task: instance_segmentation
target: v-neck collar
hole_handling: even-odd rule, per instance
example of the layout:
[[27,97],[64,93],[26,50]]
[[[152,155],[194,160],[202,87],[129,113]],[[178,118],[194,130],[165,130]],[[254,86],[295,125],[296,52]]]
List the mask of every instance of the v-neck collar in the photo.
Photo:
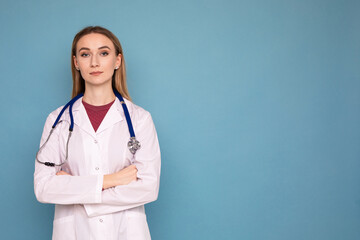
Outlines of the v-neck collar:
[[95,131],[92,125],[88,116],[85,108],[82,102],[82,98],[80,98],[74,103],[73,108],[74,123],[83,130],[95,138],[96,138],[97,133],[98,134],[117,123],[123,120],[122,113],[121,115],[122,107],[120,102],[116,97],[115,101],[110,108],[102,121],[96,132]]

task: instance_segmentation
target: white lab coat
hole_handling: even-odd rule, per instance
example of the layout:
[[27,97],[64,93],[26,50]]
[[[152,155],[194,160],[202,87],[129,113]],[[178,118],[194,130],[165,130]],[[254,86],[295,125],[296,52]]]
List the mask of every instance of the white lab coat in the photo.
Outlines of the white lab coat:
[[[34,184],[35,195],[39,202],[56,204],[53,226],[53,240],[90,240],[94,239],[115,240],[146,240],[151,239],[144,209],[144,204],[155,201],[158,196],[160,173],[160,151],[156,132],[150,113],[129,101],[125,100],[130,114],[137,139],[141,144],[141,149],[137,151],[134,159],[127,147],[129,136],[128,128],[121,104],[117,98],[110,108],[97,131],[95,132],[80,98],[73,104],[74,129],[69,142],[68,153],[68,161],[61,167],[49,167],[35,161]],[[67,138],[70,119],[68,110],[66,110],[48,142],[39,155],[39,160],[58,163],[65,159]],[[102,191],[103,175],[116,172],[131,164],[132,160],[138,170],[137,176],[138,180],[127,185],[119,186]],[[48,136],[51,127],[62,108],[62,106],[49,115],[46,121],[40,144],[42,145]],[[55,176],[60,169],[69,173],[73,176]]]

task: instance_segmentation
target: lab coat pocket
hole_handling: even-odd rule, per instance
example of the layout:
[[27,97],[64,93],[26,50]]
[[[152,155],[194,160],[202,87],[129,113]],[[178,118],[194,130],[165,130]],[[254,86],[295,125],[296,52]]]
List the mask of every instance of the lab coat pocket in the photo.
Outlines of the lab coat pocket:
[[144,213],[134,212],[130,210],[131,211],[126,211],[127,229],[127,240],[151,240],[151,238],[146,218],[146,216]]
[[74,216],[72,215],[73,216],[68,216],[54,220],[53,225],[53,233],[52,240],[75,240],[76,238],[75,233]]

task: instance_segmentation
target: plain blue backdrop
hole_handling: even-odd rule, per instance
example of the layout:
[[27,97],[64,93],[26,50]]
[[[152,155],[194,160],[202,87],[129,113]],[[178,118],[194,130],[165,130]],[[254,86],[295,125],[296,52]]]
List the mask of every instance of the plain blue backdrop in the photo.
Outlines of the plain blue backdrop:
[[0,1],[0,50],[1,112],[0,223],[1,239],[51,239],[53,206],[38,203],[33,192],[33,178],[34,162],[44,122],[50,112],[69,100],[71,92],[70,51],[73,37],[82,28],[89,25],[100,25],[110,29],[118,36],[123,46],[127,67],[129,89],[134,102],[151,112],[158,132],[162,153],[162,170],[159,200],[146,206],[151,233],[154,240],[242,239],[247,240],[360,239],[360,13],[360,1],[290,0],[222,0],[142,1],[138,0],[72,1]]

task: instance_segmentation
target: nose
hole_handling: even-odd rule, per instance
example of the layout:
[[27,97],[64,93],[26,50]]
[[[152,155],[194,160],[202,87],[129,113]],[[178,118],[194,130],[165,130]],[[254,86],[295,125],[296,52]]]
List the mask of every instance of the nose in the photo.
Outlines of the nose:
[[98,67],[99,65],[98,56],[97,55],[93,55],[91,58],[91,67]]

